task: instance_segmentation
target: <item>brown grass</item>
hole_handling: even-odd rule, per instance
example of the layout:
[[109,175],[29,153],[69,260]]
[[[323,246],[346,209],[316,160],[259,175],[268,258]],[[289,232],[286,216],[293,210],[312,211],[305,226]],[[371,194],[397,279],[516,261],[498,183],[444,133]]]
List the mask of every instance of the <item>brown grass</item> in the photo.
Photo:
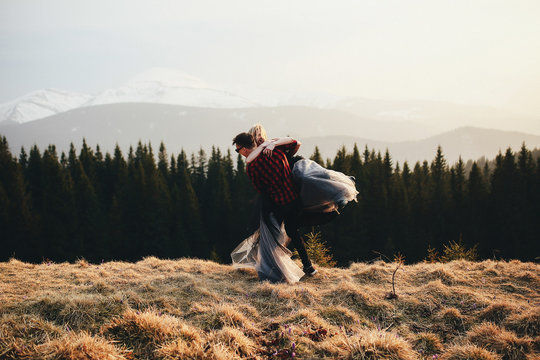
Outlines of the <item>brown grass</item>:
[[532,350],[532,340],[528,337],[519,338],[515,333],[503,329],[492,323],[485,323],[475,327],[468,333],[468,337],[471,342],[501,355],[503,359],[514,360],[524,360],[528,359],[527,354],[530,354]]
[[474,262],[456,261],[443,264],[422,263],[405,266],[396,273],[397,299],[386,299],[395,265],[379,261],[372,264],[356,263],[347,268],[319,268],[319,274],[294,285],[259,282],[255,272],[195,259],[165,260],[150,257],[136,263],[112,262],[97,265],[86,262],[29,264],[14,260],[0,264],[0,359],[266,359],[271,358],[326,359],[385,359],[402,360],[417,359],[528,360],[540,358],[540,266],[532,263],[493,261]]
[[483,348],[474,345],[467,344],[463,345],[457,345],[453,346],[443,353],[440,360],[503,360],[500,356],[489,351]]
[[84,332],[78,333],[67,333],[61,338],[38,345],[35,349],[35,358],[46,360],[122,360],[126,360],[131,357],[131,353],[98,336],[93,336]]

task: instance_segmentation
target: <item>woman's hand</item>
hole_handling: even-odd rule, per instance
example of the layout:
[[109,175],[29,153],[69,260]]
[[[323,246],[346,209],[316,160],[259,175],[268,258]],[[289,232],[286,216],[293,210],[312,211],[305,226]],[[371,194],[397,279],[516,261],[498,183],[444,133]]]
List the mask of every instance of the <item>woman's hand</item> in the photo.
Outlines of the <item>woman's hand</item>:
[[273,151],[275,147],[275,144],[271,142],[271,143],[268,144],[263,151],[263,152],[265,155],[270,157],[271,156]]

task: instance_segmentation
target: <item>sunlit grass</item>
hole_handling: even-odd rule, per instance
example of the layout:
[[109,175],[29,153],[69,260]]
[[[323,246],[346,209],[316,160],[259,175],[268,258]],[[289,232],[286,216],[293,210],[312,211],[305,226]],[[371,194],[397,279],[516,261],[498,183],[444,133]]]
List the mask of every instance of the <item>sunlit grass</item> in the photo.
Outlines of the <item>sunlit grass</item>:
[[392,276],[396,264],[377,262],[372,264],[355,263],[347,268],[319,268],[319,274],[293,285],[258,282],[255,272],[195,259],[165,260],[149,257],[137,263],[114,262],[91,264],[83,260],[72,263],[27,264],[14,259],[0,265],[0,359],[235,359],[299,358],[304,359],[483,359],[537,359],[540,351],[540,266],[532,263],[493,261],[474,262],[424,263],[403,266],[396,274],[396,299],[386,299],[392,288]]

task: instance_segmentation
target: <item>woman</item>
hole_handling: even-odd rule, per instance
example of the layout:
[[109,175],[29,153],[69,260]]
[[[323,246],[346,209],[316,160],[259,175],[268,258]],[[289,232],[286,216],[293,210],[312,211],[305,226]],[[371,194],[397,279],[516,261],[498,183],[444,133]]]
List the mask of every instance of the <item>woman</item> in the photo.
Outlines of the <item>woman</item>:
[[[299,157],[293,157],[300,145],[299,141],[297,146],[289,155],[290,161],[295,182],[299,185],[304,214],[302,224],[307,225],[321,224],[330,220],[338,214],[338,210],[345,206],[349,201],[356,200],[357,191],[353,179],[339,172],[325,169],[313,161]],[[260,227],[255,233],[239,245],[231,254],[234,267],[253,267],[257,270],[260,280],[269,280],[273,282],[285,281],[289,283],[295,283],[305,274],[290,258],[291,253],[285,246],[288,239],[283,227],[276,220],[272,213],[264,212],[264,206],[259,206]],[[245,162],[249,163],[259,156],[271,156],[273,149],[278,146],[287,144],[291,142],[292,138],[279,138],[267,140],[266,132],[261,124],[256,124],[248,131],[254,138],[258,146],[247,158]]]

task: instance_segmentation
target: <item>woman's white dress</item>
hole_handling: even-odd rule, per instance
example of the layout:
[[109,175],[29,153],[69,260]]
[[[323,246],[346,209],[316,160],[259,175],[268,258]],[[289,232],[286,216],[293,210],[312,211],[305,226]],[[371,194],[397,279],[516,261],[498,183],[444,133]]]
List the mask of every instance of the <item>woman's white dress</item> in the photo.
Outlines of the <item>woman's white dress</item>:
[[[261,214],[260,219],[260,227],[256,232],[242,242],[231,254],[233,266],[240,268],[255,268],[260,280],[268,280],[272,282],[280,282],[295,283],[305,274],[291,258],[291,253],[285,246],[287,238],[283,225],[278,223],[271,212],[266,221]],[[300,194],[304,212],[321,213],[337,212],[350,201],[356,201],[357,191],[352,178],[340,172],[326,169],[312,160],[301,159],[294,164],[292,171],[295,182],[300,186]]]

